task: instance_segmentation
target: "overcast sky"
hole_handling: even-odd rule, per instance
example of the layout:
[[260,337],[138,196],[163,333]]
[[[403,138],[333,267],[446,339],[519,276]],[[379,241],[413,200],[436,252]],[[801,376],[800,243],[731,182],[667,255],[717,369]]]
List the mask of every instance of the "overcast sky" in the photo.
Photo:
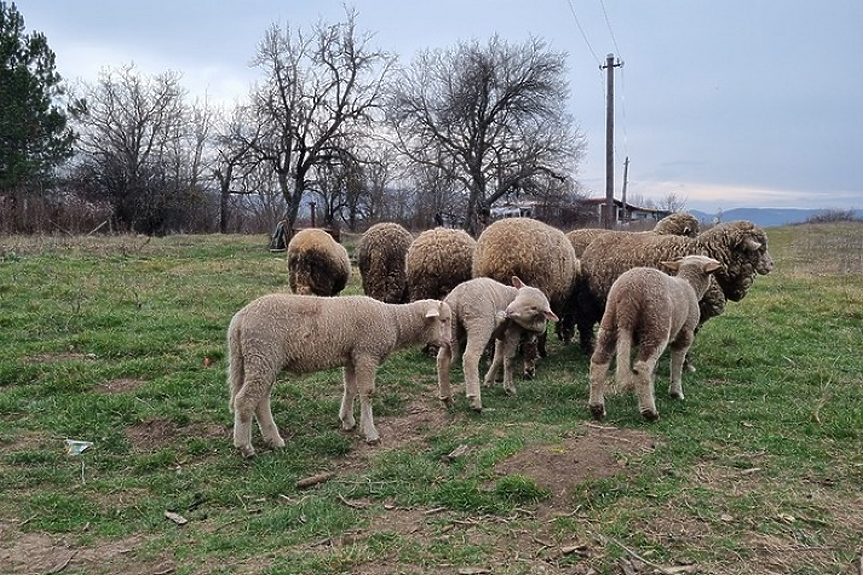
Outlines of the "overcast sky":
[[[580,182],[595,196],[605,195],[605,72],[598,67],[611,52],[625,64],[615,71],[615,196],[620,196],[625,156],[630,158],[628,197],[660,201],[673,191],[689,208],[710,211],[740,207],[772,207],[863,208],[863,0],[664,0],[655,3],[642,0],[437,0],[420,3],[408,0],[358,0],[346,3],[358,11],[357,29],[375,34],[372,46],[398,54],[402,63],[408,63],[419,49],[453,47],[461,40],[487,40],[493,33],[517,43],[532,36],[546,40],[552,49],[568,53],[571,111],[588,141],[588,154],[580,169]],[[248,65],[267,27],[276,22],[307,30],[321,18],[329,22],[344,20],[344,3],[339,0],[153,0],[133,3],[116,0],[17,0],[27,31],[43,31],[57,56],[57,69],[68,80],[94,81],[102,68],[115,69],[132,62],[146,74],[178,70],[189,92],[228,102],[246,97],[251,83],[263,76]]]

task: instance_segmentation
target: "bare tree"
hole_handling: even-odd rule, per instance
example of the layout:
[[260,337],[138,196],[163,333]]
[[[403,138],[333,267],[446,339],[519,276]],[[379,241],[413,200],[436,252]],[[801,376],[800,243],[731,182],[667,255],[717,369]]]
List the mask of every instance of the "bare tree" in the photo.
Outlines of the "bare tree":
[[78,144],[79,162],[76,167],[79,183],[93,197],[111,202],[117,222],[121,227],[149,233],[163,233],[174,227],[184,226],[183,220],[194,207],[196,188],[201,172],[200,156],[206,135],[208,121],[204,115],[199,116],[197,122],[191,120],[184,102],[185,91],[180,84],[180,74],[170,71],[150,77],[141,76],[132,64],[119,69],[102,71],[96,84],[83,84],[83,100],[74,115],[80,135]]
[[258,146],[261,128],[251,117],[249,108],[237,103],[229,114],[225,115],[218,126],[214,139],[215,152],[217,157],[213,165],[213,175],[218,184],[220,201],[219,232],[223,234],[228,232],[229,201],[231,193],[252,194],[255,188],[244,185],[232,189],[236,182],[248,183],[250,175],[260,163],[253,153],[254,149]]
[[398,147],[414,164],[437,167],[462,186],[467,195],[465,226],[469,231],[477,232],[475,215],[487,210],[495,200],[507,194],[541,194],[551,181],[573,178],[586,143],[565,108],[568,92],[565,76],[565,54],[549,51],[544,41],[532,39],[520,44],[511,44],[494,35],[484,47],[477,42],[461,43],[453,49],[421,52],[412,64],[392,83],[389,119],[398,137]]
[[680,196],[677,192],[671,191],[663,196],[659,201],[659,208],[666,211],[675,212],[684,211],[686,208],[687,198]]
[[370,125],[373,113],[379,104],[382,83],[393,61],[390,55],[366,47],[371,35],[359,36],[355,26],[355,11],[346,11],[346,21],[334,24],[319,23],[313,29],[310,37],[273,24],[260,44],[253,63],[266,71],[266,81],[253,92],[253,100],[263,131],[255,151],[275,172],[288,207],[286,219],[293,227],[305,191],[311,186],[315,167],[343,157],[348,152],[340,147],[340,143],[359,138]]

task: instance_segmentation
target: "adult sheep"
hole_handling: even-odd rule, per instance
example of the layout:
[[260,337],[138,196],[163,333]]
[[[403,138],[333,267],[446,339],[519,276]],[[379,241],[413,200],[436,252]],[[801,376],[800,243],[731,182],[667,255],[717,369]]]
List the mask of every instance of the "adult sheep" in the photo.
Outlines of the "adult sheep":
[[287,262],[290,288],[293,293],[303,295],[332,296],[338,295],[345,287],[350,276],[351,266],[347,250],[323,229],[308,228],[295,232],[287,247]]
[[[668,346],[671,350],[671,373],[669,395],[676,399],[683,399],[682,382],[682,370],[687,351],[692,343],[700,314],[698,302],[708,288],[710,276],[722,268],[722,264],[711,258],[700,255],[690,255],[678,260],[661,264],[678,275],[673,277],[655,268],[637,267],[626,271],[613,283],[600,325],[598,340],[590,361],[590,409],[595,419],[603,419],[606,415],[604,397],[607,372],[613,355],[616,350],[616,385],[622,389],[634,389],[638,398],[639,410],[643,417],[655,421],[659,416],[655,403],[653,374],[658,360]],[[637,351],[634,359],[631,352],[637,345]]]
[[[700,225],[698,219],[686,212],[675,212],[658,221],[652,229],[641,233],[663,235],[678,235],[690,237],[695,237],[700,231]],[[590,243],[599,236],[615,231],[602,228],[584,228],[570,231],[565,235],[573,246],[576,256],[580,258]],[[558,338],[565,343],[569,343],[574,335],[575,331],[575,319],[574,315],[577,305],[571,305],[568,313],[561,317],[555,327]],[[574,301],[578,298],[574,297]]]
[[276,448],[284,447],[284,442],[273,420],[270,404],[271,389],[278,373],[283,370],[296,374],[318,371],[340,366],[344,367],[344,391],[339,415],[344,431],[356,427],[353,409],[355,398],[360,395],[360,429],[369,445],[380,440],[373,419],[371,397],[375,389],[376,369],[392,351],[410,346],[431,343],[446,345],[450,342],[452,313],[448,305],[438,300],[422,300],[409,304],[387,304],[366,296],[320,297],[278,293],[263,296],[251,302],[233,316],[227,332],[228,360],[229,408],[234,414],[233,444],[245,458],[256,454],[251,444],[251,419],[256,418],[266,444]]
[[[498,220],[487,227],[478,238],[474,253],[472,271],[474,277],[489,277],[505,284],[513,276],[518,276],[525,283],[541,290],[548,298],[553,312],[560,318],[572,304],[573,289],[581,268],[572,246],[562,231],[532,218],[516,217]],[[545,356],[545,333],[538,340],[538,350],[528,345],[524,353],[529,361],[535,353]]]
[[[686,212],[674,212],[656,222],[652,229],[641,233],[652,233],[662,235],[680,235],[694,238],[700,231],[700,225],[698,219]],[[583,228],[570,231],[566,235],[573,247],[577,257],[581,257],[584,251],[593,240],[601,235],[613,231],[602,228]]]
[[727,300],[740,301],[747,293],[757,275],[764,275],[773,270],[774,263],[768,251],[767,234],[750,221],[735,221],[720,224],[693,237],[622,232],[611,232],[594,239],[582,255],[582,272],[577,290],[577,321],[581,347],[587,353],[592,347],[593,327],[602,317],[611,285],[624,272],[636,266],[659,268],[662,261],[673,261],[689,255],[705,255],[722,263],[724,268],[712,276],[711,283],[700,302],[700,325],[724,312]]
[[401,225],[391,222],[384,222],[373,225],[362,235],[357,243],[355,253],[365,295],[387,303],[406,303],[408,295],[405,257],[414,238],[410,232]]
[[409,301],[415,301],[421,299],[443,299],[456,286],[472,277],[471,272],[472,260],[476,242],[466,231],[458,229],[437,227],[421,232],[411,244],[406,254],[405,263]]

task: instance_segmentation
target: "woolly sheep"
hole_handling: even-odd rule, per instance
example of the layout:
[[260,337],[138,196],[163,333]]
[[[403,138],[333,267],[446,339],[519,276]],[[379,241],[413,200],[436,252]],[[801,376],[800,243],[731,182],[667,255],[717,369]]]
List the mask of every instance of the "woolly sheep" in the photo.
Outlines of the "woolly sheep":
[[358,394],[360,402],[360,429],[369,445],[380,440],[373,419],[371,397],[375,390],[375,371],[392,351],[429,342],[444,346],[450,342],[452,312],[447,304],[437,300],[422,300],[408,304],[387,304],[366,296],[321,297],[286,294],[270,294],[252,301],[233,316],[227,332],[228,358],[229,408],[234,414],[233,444],[245,458],[256,454],[251,444],[251,418],[255,416],[265,442],[276,449],[285,445],[273,420],[270,405],[271,388],[280,370],[296,374],[318,371],[340,366],[344,367],[344,391],[339,415],[344,431],[356,428],[352,407]]
[[[705,256],[691,255],[672,262],[662,262],[663,266],[678,274],[675,278],[655,268],[641,267],[632,268],[619,276],[612,285],[600,327],[596,347],[590,359],[590,393],[589,406],[594,418],[601,419],[606,415],[604,400],[606,377],[612,355],[616,349],[616,385],[623,389],[634,388],[638,398],[638,407],[643,417],[650,420],[658,420],[659,414],[655,406],[653,373],[658,360],[667,347],[671,348],[671,377],[669,393],[672,398],[683,399],[681,378],[684,359],[693,339],[700,315],[698,302],[708,287],[710,275],[722,268],[721,262]],[[638,345],[634,360],[631,364],[632,347]]]
[[[558,316],[562,316],[572,304],[573,289],[580,270],[580,264],[571,244],[562,231],[538,220],[522,217],[500,219],[487,227],[479,237],[474,253],[472,270],[474,277],[489,277],[503,283],[513,276],[518,276],[526,283],[541,290],[548,297],[552,310]],[[545,355],[545,333],[539,335],[538,344],[526,346],[525,353],[528,363],[536,354]]]
[[[675,212],[658,221],[652,229],[642,233],[652,233],[662,235],[678,235],[690,237],[695,237],[700,231],[700,225],[698,219],[686,212]],[[566,235],[573,247],[577,257],[581,256],[592,240],[605,233],[613,231],[602,228],[583,228],[570,231]]]
[[347,250],[322,229],[310,228],[295,232],[287,247],[287,260],[290,288],[293,293],[303,295],[334,296],[339,294],[346,286],[350,276],[351,266]]
[[[639,233],[649,233],[661,235],[678,235],[690,237],[694,237],[700,232],[700,226],[697,218],[686,212],[675,212],[658,221],[651,230]],[[573,246],[576,256],[580,258],[589,244],[599,236],[614,231],[601,228],[584,228],[570,231],[566,234],[567,238]],[[565,343],[570,343],[575,331],[575,323],[574,312],[577,305],[572,305],[568,313],[562,316],[560,320],[555,326],[558,338]]]
[[594,239],[581,257],[582,271],[577,289],[577,320],[582,350],[590,351],[593,333],[593,327],[602,317],[608,293],[613,283],[623,272],[634,267],[658,267],[662,261],[674,261],[688,255],[705,255],[723,263],[723,269],[713,275],[707,291],[699,303],[701,314],[699,326],[723,312],[727,300],[740,301],[747,293],[757,275],[764,275],[773,270],[774,263],[768,251],[767,236],[763,230],[748,220],[720,224],[693,237],[621,232],[611,232]]
[[405,268],[405,257],[414,238],[408,230],[396,223],[385,222],[373,225],[363,234],[357,243],[355,253],[365,295],[372,297],[386,303],[406,303],[407,299],[407,278]]
[[478,412],[482,411],[479,377],[479,361],[488,342],[496,334],[494,356],[484,380],[484,386],[492,386],[502,364],[505,391],[509,394],[515,393],[512,374],[516,349],[523,333],[540,333],[545,331],[547,320],[556,321],[558,317],[552,312],[547,298],[539,289],[525,285],[518,277],[511,277],[512,285],[508,286],[490,278],[482,277],[464,282],[455,287],[444,300],[450,307],[453,314],[451,343],[438,349],[437,368],[440,399],[449,405],[451,401],[450,382],[450,367],[454,356],[458,355],[461,343],[465,343],[465,351],[462,359],[466,394],[472,408]]
[[438,227],[421,232],[412,243],[407,252],[405,263],[409,300],[414,301],[421,299],[443,299],[456,286],[472,277],[471,273],[472,257],[477,242],[464,230],[450,228]]

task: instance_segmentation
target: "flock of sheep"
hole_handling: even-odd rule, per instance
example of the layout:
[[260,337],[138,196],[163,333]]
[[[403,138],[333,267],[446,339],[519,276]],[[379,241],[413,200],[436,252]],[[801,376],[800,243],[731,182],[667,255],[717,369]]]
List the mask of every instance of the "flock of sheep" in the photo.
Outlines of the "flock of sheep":
[[234,415],[234,445],[245,458],[255,454],[251,441],[252,418],[258,422],[265,444],[275,448],[285,446],[270,411],[270,391],[279,371],[303,373],[343,366],[344,392],[339,416],[344,430],[355,428],[354,401],[360,396],[360,430],[369,444],[378,442],[371,405],[377,367],[395,350],[416,346],[436,346],[439,396],[447,405],[451,401],[449,369],[462,346],[466,395],[473,410],[482,411],[478,363],[485,349],[495,350],[482,384],[492,386],[502,366],[505,392],[514,393],[515,350],[522,349],[525,375],[532,376],[537,357],[545,355],[546,321],[557,322],[556,332],[561,341],[570,342],[577,328],[582,349],[591,353],[589,408],[596,419],[604,417],[605,376],[616,351],[616,386],[636,392],[640,412],[647,419],[659,418],[654,399],[653,370],[664,349],[671,348],[671,397],[682,398],[681,377],[688,350],[700,325],[723,312],[727,302],[744,298],[756,275],[769,273],[773,267],[764,231],[747,221],[723,223],[701,233],[694,217],[678,212],[660,221],[652,231],[575,230],[567,233],[532,218],[507,218],[490,224],[476,240],[462,230],[438,227],[414,236],[397,223],[380,223],[369,228],[357,242],[355,254],[365,296],[338,296],[349,280],[351,266],[347,251],[324,230],[308,229],[297,232],[286,247],[291,293],[270,294],[251,302],[234,316],[228,329],[230,408]]

